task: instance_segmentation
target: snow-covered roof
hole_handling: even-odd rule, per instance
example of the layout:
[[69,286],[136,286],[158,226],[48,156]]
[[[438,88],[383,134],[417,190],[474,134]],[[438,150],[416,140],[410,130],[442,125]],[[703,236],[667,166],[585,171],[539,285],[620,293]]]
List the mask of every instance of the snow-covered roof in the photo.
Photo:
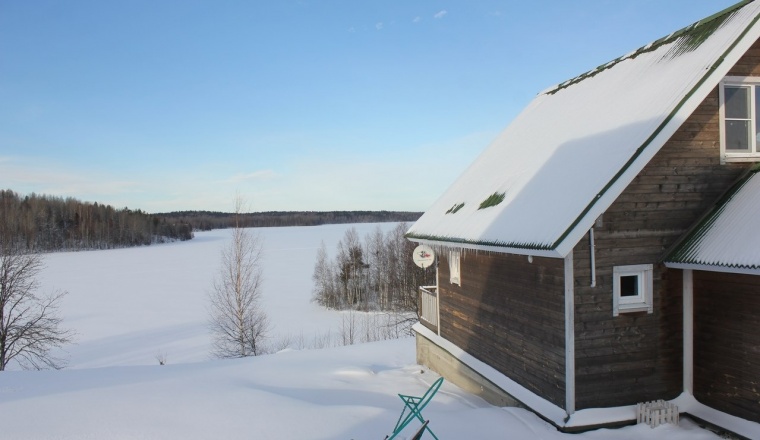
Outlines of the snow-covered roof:
[[755,167],[747,177],[734,186],[699,224],[670,254],[666,259],[666,264],[671,267],[691,268],[729,272],[760,274],[760,237],[757,222],[760,217],[760,167]]
[[595,221],[609,206],[760,35],[760,2],[745,1],[577,77],[541,92],[410,229],[407,236],[414,241],[504,252],[565,257]]

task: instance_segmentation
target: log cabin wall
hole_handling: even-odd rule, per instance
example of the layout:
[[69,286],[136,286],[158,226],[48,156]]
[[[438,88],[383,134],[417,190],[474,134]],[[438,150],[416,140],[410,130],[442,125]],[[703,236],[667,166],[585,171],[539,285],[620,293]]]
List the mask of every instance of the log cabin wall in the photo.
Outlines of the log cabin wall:
[[699,401],[711,407],[745,419],[760,423],[760,276],[694,271],[694,394]]
[[[720,164],[720,136],[719,95],[716,87],[604,214],[595,228],[596,287],[591,287],[589,240],[588,233],[574,249],[576,309],[575,320],[576,342],[576,408],[582,408],[627,405],[654,399],[676,397],[682,390],[682,308],[681,271],[668,270],[660,263],[666,250],[693,225],[751,164],[743,163]],[[612,270],[615,265],[654,264],[654,313],[621,313],[617,318],[612,315]],[[760,46],[757,42],[732,69],[729,76],[760,76]]]
[[576,409],[630,405],[645,401],[676,398],[682,390],[682,312],[681,291],[670,284],[676,283],[680,286],[679,273],[665,271],[663,266],[654,264],[653,312],[622,313],[613,318],[612,279],[612,267],[620,265],[656,263],[664,246],[661,240],[653,238],[651,246],[643,247],[638,239],[635,246],[606,236],[599,229],[596,233],[596,287],[590,287],[590,273],[588,236],[575,249],[574,259],[575,275],[575,343]]
[[525,256],[489,253],[461,252],[461,286],[450,283],[448,251],[440,252],[439,281],[441,335],[475,357],[491,366],[531,391],[564,408],[565,404],[564,263],[562,259],[534,258],[531,264]]

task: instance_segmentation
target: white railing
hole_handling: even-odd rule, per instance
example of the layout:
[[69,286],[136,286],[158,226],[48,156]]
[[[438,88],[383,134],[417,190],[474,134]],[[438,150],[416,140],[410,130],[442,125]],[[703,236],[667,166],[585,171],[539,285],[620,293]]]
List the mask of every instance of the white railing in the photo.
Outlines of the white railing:
[[437,291],[437,286],[420,286],[420,301],[421,307],[420,314],[420,318],[435,327],[438,328],[438,314]]

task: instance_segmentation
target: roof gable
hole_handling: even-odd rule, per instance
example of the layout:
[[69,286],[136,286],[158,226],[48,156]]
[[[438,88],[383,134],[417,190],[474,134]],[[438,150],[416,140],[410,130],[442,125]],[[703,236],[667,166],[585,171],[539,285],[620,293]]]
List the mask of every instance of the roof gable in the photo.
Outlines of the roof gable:
[[728,70],[760,35],[760,3],[743,2],[598,68],[542,92],[523,111],[409,230],[407,236],[418,241],[456,243],[460,246],[507,252],[565,257],[595,220],[615,199],[722,78]]

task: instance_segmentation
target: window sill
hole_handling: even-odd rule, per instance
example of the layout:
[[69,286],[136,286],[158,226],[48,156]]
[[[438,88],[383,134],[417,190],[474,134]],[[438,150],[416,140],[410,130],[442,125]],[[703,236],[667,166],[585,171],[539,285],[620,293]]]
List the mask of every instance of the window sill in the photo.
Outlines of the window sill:
[[760,162],[760,155],[740,154],[742,155],[725,155],[721,157],[721,164],[728,163],[754,162]]
[[651,313],[653,311],[651,306],[647,304],[643,303],[636,303],[632,304],[619,304],[617,308],[614,312],[614,316],[618,316],[619,314],[628,313],[646,312]]

